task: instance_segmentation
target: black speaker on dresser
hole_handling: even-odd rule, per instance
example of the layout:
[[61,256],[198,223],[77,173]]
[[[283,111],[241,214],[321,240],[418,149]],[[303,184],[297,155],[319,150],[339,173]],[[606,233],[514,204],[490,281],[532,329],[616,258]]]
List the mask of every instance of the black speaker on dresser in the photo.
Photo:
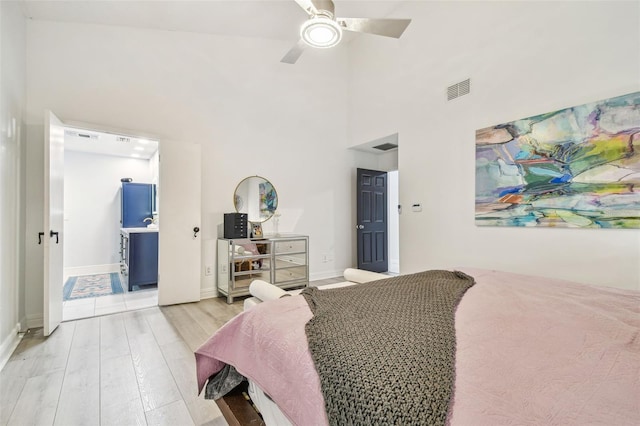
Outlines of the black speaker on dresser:
[[230,239],[237,238],[248,238],[248,218],[246,213],[224,213],[224,238]]

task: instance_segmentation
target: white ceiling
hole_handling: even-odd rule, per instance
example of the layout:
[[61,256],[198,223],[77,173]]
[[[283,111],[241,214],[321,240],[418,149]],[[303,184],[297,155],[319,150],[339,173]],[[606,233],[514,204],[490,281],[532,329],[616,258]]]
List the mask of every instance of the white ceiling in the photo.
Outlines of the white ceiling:
[[64,146],[66,151],[72,151],[103,155],[107,155],[125,157],[143,159],[148,159],[152,157],[158,149],[158,143],[157,141],[116,134],[91,131],[76,128],[66,127],[65,132]]
[[[129,0],[77,0],[71,1],[49,0],[23,0],[25,16],[33,19],[80,23],[87,23],[164,30],[204,33],[295,41],[298,37],[299,28],[308,15],[292,0],[203,0],[199,1],[185,0],[162,1],[158,0],[137,1]],[[335,0],[336,15],[342,17],[362,17],[383,18],[408,1],[400,0],[371,1],[367,0]]]
[[[170,1],[154,0],[137,1],[133,0],[22,0],[26,17],[33,19],[85,24],[96,24],[160,30],[178,31],[281,40],[290,40],[293,44],[299,37],[299,28],[308,16],[294,0],[174,0]],[[137,154],[142,158],[150,158],[157,149],[158,143],[154,141],[142,151],[135,150],[137,140],[133,137],[128,144],[116,139],[119,135],[101,133],[69,128],[65,138],[65,150],[130,157]],[[361,17],[384,18],[409,1],[401,0],[334,0],[336,15],[342,17]],[[359,149],[369,152],[380,153],[367,144]],[[347,43],[358,35],[348,34],[342,41]],[[74,136],[75,131],[92,137]],[[397,16],[405,19],[410,16]]]

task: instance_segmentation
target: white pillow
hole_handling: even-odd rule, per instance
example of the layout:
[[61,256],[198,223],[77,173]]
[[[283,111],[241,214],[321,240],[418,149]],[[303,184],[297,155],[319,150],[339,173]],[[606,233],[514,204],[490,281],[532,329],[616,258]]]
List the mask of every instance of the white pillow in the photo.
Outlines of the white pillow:
[[347,268],[344,272],[344,278],[348,281],[359,283],[363,283],[387,278],[390,278],[390,276],[384,274],[351,268]]
[[260,280],[253,280],[249,287],[250,294],[258,298],[263,301],[273,300],[278,299],[285,296],[291,296],[287,292],[280,288],[274,285],[264,281]]

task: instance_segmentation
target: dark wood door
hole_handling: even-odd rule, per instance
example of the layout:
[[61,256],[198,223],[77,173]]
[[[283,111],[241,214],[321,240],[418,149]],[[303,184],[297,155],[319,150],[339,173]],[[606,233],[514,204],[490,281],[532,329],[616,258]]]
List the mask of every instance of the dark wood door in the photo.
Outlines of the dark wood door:
[[376,272],[386,272],[388,268],[387,214],[387,172],[362,169],[357,169],[357,221],[356,225],[357,235],[358,268]]

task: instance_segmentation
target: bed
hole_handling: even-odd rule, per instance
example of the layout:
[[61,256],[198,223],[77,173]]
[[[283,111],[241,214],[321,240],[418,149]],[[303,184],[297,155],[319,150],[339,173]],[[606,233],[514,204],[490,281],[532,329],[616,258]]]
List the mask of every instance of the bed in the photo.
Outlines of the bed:
[[[586,285],[564,281],[490,270],[459,268],[462,274],[473,278],[473,284],[465,290],[454,308],[455,348],[453,381],[447,401],[446,417],[434,422],[454,425],[509,424],[575,424],[640,425],[640,292]],[[229,321],[196,351],[197,375],[200,390],[227,366],[231,366],[249,380],[252,397],[263,412],[266,424],[326,425],[344,423],[328,413],[333,397],[325,398],[326,366],[316,369],[305,330],[313,315],[306,295],[295,295],[257,304]],[[356,285],[365,289],[392,284],[396,278]],[[400,393],[390,400],[389,405],[398,405],[405,400],[406,393]],[[385,392],[403,388],[398,382],[390,381]],[[425,424],[420,418],[403,420],[403,424]],[[338,293],[345,297],[344,288],[323,290]],[[398,345],[411,352],[411,346],[406,341]],[[364,371],[366,376],[377,370]]]

